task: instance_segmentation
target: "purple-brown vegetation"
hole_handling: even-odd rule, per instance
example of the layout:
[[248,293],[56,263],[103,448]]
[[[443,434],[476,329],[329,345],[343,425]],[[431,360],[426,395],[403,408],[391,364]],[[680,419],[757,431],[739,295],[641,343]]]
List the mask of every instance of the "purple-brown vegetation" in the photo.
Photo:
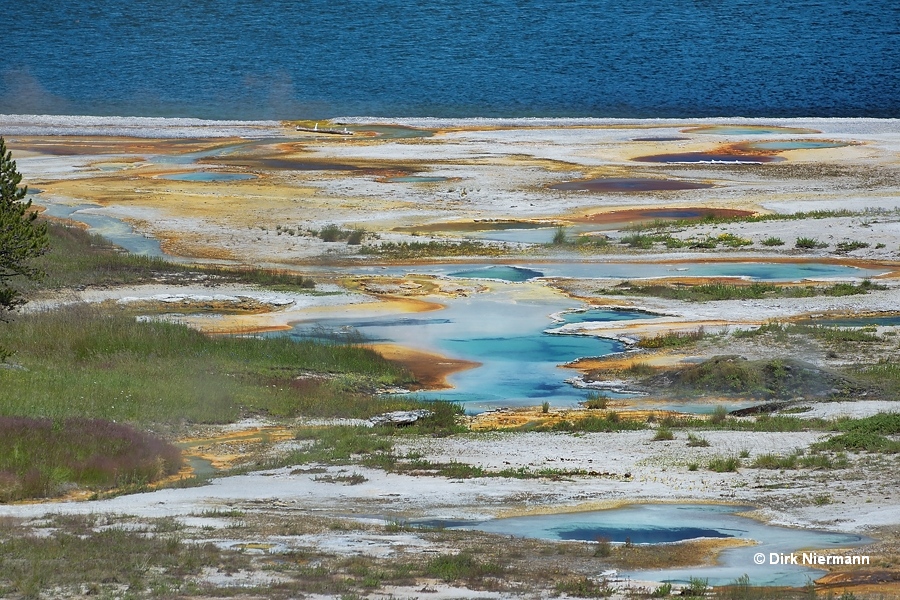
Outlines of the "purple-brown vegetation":
[[148,483],[178,472],[182,464],[181,452],[163,439],[137,430],[129,426],[99,419],[73,418],[58,421],[23,417],[0,417],[0,503],[29,498],[54,496],[76,488],[85,488],[93,490]]

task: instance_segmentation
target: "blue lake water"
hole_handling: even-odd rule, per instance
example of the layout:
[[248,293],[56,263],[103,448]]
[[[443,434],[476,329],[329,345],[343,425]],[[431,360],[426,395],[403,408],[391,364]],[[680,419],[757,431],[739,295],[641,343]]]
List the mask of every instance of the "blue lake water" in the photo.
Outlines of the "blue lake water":
[[642,504],[615,509],[587,512],[496,519],[478,523],[450,523],[449,528],[472,529],[515,536],[559,540],[573,540],[596,541],[602,537],[616,543],[629,540],[636,544],[662,543],[702,538],[731,538],[754,540],[755,544],[724,550],[719,565],[681,569],[634,571],[621,574],[631,578],[686,583],[691,577],[708,578],[711,585],[727,584],[747,573],[754,585],[800,586],[823,575],[823,571],[792,565],[755,565],[753,558],[754,553],[789,553],[804,550],[817,550],[853,547],[869,541],[861,536],[823,531],[803,530],[768,525],[734,514],[749,507],[710,505]]
[[897,117],[900,112],[900,48],[897,41],[900,4],[881,0],[803,0],[775,5],[747,0],[676,3],[654,0],[639,3],[579,0],[553,4],[507,0],[414,4],[393,0],[354,0],[346,2],[272,0],[264,3],[193,2],[188,0],[149,0],[142,3],[55,1],[17,2],[10,14],[21,26],[10,33],[9,44],[16,49],[0,65],[0,113],[170,116],[243,119],[320,118],[342,115],[421,116],[595,116],[599,117],[810,116]]

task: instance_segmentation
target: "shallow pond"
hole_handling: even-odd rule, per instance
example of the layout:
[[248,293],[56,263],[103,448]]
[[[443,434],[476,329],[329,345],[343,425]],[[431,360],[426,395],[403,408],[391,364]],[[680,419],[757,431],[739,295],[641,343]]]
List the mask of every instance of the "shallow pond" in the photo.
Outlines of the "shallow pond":
[[114,244],[134,254],[160,257],[165,256],[158,240],[136,233],[130,225],[119,219],[100,214],[96,214],[88,211],[104,209],[99,205],[89,204],[75,205],[47,204],[45,214],[53,217],[67,219],[86,224],[90,233],[100,235]]
[[[796,529],[769,525],[734,514],[752,507],[678,504],[639,504],[616,509],[587,512],[496,519],[477,523],[449,523],[447,528],[470,529],[515,536],[559,540],[582,540],[592,542],[605,538],[615,543],[654,544],[704,538],[732,538],[755,541],[756,544],[724,550],[718,565],[680,569],[633,571],[620,574],[630,578],[687,583],[691,577],[708,578],[711,585],[727,584],[747,573],[754,585],[773,585],[800,586],[823,575],[823,571],[801,566],[768,564],[769,553],[788,554],[805,550],[819,550],[850,547],[866,543],[867,539],[857,535]],[[766,564],[755,565],[754,554],[762,552],[766,558]]]

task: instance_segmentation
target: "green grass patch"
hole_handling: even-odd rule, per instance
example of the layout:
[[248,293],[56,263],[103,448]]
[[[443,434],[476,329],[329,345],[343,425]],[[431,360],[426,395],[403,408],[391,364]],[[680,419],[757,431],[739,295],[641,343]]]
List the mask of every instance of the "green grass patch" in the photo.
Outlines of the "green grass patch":
[[826,342],[879,342],[881,338],[863,328],[846,328],[812,324],[808,323],[792,323],[788,324],[776,322],[771,322],[751,330],[736,331],[731,334],[737,338],[748,338],[766,335],[771,335],[779,341],[786,341],[792,336],[802,336],[809,337]]
[[693,237],[685,239],[678,238],[665,233],[646,233],[642,231],[623,236],[619,239],[619,243],[623,244],[635,249],[651,249],[655,243],[662,243],[668,248],[677,248],[688,247],[692,249],[712,249],[721,245],[731,248],[738,248],[752,245],[752,241],[729,233],[723,233],[716,236],[707,236],[703,238],[697,238]]
[[570,237],[564,227],[559,226],[555,230],[553,240],[547,245],[550,247],[562,247],[570,249],[575,249],[586,252],[593,251],[603,251],[610,249],[610,241],[605,235],[590,235],[584,234],[575,236],[574,238]]
[[624,236],[619,239],[620,243],[636,249],[648,249],[652,248],[653,244],[658,241],[663,241],[663,236],[658,236],[642,234],[633,234],[631,235]]
[[881,413],[867,418],[838,420],[833,428],[841,433],[827,440],[813,444],[812,449],[818,451],[824,450],[836,452],[849,451],[857,452],[861,451],[877,453],[900,453],[900,441],[885,437],[900,435],[900,413]]
[[864,294],[877,289],[887,289],[883,286],[866,280],[858,284],[848,283],[839,283],[827,286],[790,286],[759,282],[743,284],[717,283],[690,285],[675,284],[671,285],[655,284],[642,285],[623,282],[612,288],[597,289],[596,293],[607,295],[627,295],[656,297],[689,302],[704,302],[730,300],[743,300],[769,298],[798,298],[820,296],[840,296]]
[[593,391],[588,394],[587,399],[582,403],[588,410],[605,410],[608,406],[610,398],[604,394]]
[[689,433],[688,436],[687,446],[692,447],[709,447],[710,445],[709,441],[704,438],[693,433]]
[[662,426],[658,427],[651,441],[667,441],[674,440],[675,436],[673,432],[669,428],[664,425],[660,425]]
[[814,444],[810,447],[816,451],[826,450],[835,452],[848,451],[858,452],[862,451],[874,453],[887,453],[891,454],[900,453],[900,441],[892,440],[882,435],[866,432],[848,432],[833,437],[825,441]]
[[565,594],[570,597],[591,598],[605,598],[611,596],[617,591],[604,580],[599,582],[587,577],[580,578],[570,579],[558,582],[556,585],[556,592],[560,594]]
[[501,566],[493,562],[480,560],[469,552],[461,552],[454,555],[441,555],[433,558],[427,563],[426,572],[430,575],[448,582],[481,580],[486,577],[500,577],[504,571]]
[[701,340],[706,335],[702,327],[697,330],[692,332],[685,332],[673,331],[661,333],[649,338],[644,338],[638,341],[637,347],[645,349],[675,348],[687,346],[694,344]]
[[738,457],[732,456],[725,457],[721,456],[718,456],[711,459],[708,464],[708,469],[711,471],[720,473],[727,472],[736,472],[741,465],[741,461]]
[[871,290],[883,290],[888,288],[885,285],[875,284],[870,280],[866,279],[859,284],[849,283],[838,283],[823,289],[823,295],[830,296],[836,297],[841,296],[857,295],[867,293]]
[[894,413],[881,413],[868,417],[856,419],[842,419],[837,422],[836,427],[838,430],[846,432],[855,432],[874,433],[882,435],[895,435],[900,434],[900,413],[892,412]]
[[820,241],[814,238],[805,237],[801,237],[796,239],[795,244],[795,248],[802,249],[818,249],[827,247],[828,244]]
[[651,223],[639,223],[627,227],[628,230],[635,231],[670,229],[682,229],[688,227],[716,224],[747,223],[774,221],[820,219],[842,217],[875,216],[897,214],[897,210],[868,209],[864,211],[842,210],[823,210],[809,211],[786,214],[761,214],[738,216],[717,216],[713,214],[709,214],[700,219],[657,220]]
[[361,244],[366,234],[365,230],[360,228],[354,229],[344,229],[334,224],[328,224],[320,230],[315,232],[311,232],[325,242],[338,242],[345,241],[349,245],[357,245]]
[[876,363],[868,365],[861,365],[854,367],[853,372],[854,376],[866,382],[880,387],[888,397],[896,398],[900,397],[900,364],[893,360],[883,359]]
[[152,536],[119,528],[112,528],[97,532],[87,526],[75,532],[64,531],[51,536],[20,535],[17,531],[0,530],[0,594],[4,597],[23,597],[34,598],[52,596],[71,597],[87,594],[102,597],[119,597],[126,588],[130,597],[173,597],[192,596],[200,591],[196,585],[189,583],[191,576],[199,575],[204,567],[233,572],[250,566],[249,558],[238,553],[220,550],[212,543],[183,543],[177,534]]
[[856,240],[851,241],[845,241],[841,242],[836,245],[836,251],[842,253],[846,253],[858,249],[866,248],[870,246],[870,243],[863,242]]
[[117,487],[148,484],[178,472],[182,464],[181,453],[177,448],[155,436],[137,431],[129,426],[96,419],[72,418],[59,421],[19,417],[0,417],[0,503],[30,498],[52,497],[73,488],[101,490]]
[[567,420],[563,420],[552,425],[534,428],[535,430],[542,431],[553,431],[610,432],[646,429],[646,424],[637,420],[623,419],[615,411],[608,411],[604,415],[598,416],[592,415],[584,418],[571,421]]
[[568,240],[565,228],[561,226],[557,226],[551,244],[558,246],[567,244]]
[[785,456],[768,453],[757,456],[750,466],[754,468],[778,470],[787,469],[795,469],[798,465],[798,457],[796,454],[784,455]]
[[261,285],[275,289],[300,291],[313,289],[314,280],[290,272],[252,268],[199,267],[177,264],[158,257],[151,257],[126,253],[98,235],[92,234],[78,228],[51,222],[48,226],[50,241],[49,251],[33,261],[34,266],[43,271],[43,278],[33,281],[18,278],[12,284],[28,293],[40,289],[57,289],[81,286],[129,285],[158,281],[187,281],[208,280],[224,283],[243,283]]
[[0,415],[63,418],[77,416],[134,422],[229,422],[247,414],[365,417],[384,411],[421,407],[415,399],[375,398],[369,392],[379,386],[409,381],[408,373],[366,348],[279,337],[210,337],[181,325],[157,322],[141,322],[122,314],[104,314],[93,307],[73,306],[55,311],[20,315],[0,329],[0,346],[14,350],[19,369],[0,369]]
[[719,394],[766,399],[780,399],[814,395],[825,397],[845,397],[858,391],[860,385],[843,375],[795,359],[747,360],[740,356],[726,355],[713,357],[701,363],[678,368],[642,380],[640,385],[663,392],[685,396]]
[[429,461],[419,454],[397,455],[394,450],[394,443],[398,438],[414,435],[433,435],[442,436],[465,431],[464,427],[455,423],[460,410],[458,406],[448,403],[435,403],[435,410],[433,415],[408,427],[399,428],[383,426],[373,428],[348,426],[300,429],[296,435],[297,439],[313,441],[311,445],[273,460],[261,466],[267,468],[303,464],[323,464],[346,465],[356,464],[389,472],[429,476],[439,476],[454,479],[468,479],[488,477],[506,477],[520,479],[544,478],[557,480],[577,476],[588,476],[593,474],[585,470],[574,470],[514,468],[493,471],[474,465],[452,461],[446,462]]
[[[720,420],[715,418],[704,419],[696,417],[668,418],[661,422],[671,428],[709,430],[725,430],[763,432],[827,431],[833,429],[834,425],[833,421],[822,419],[802,419],[790,416],[762,414],[753,419],[739,419],[728,417]],[[700,443],[698,445],[709,445]]]
[[395,260],[415,259],[435,257],[470,256],[500,256],[509,254],[507,246],[470,241],[451,242],[435,241],[428,242],[385,242],[375,245],[364,245],[360,247],[360,253]]

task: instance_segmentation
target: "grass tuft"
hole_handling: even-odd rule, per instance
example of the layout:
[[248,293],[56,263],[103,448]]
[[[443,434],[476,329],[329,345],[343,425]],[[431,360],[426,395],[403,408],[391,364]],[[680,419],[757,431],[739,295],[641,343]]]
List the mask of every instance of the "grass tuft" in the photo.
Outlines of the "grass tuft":
[[720,473],[727,472],[736,472],[741,465],[741,462],[739,458],[734,456],[726,457],[718,456],[713,458],[712,458],[708,464],[708,469],[712,471]]
[[479,560],[470,553],[465,552],[454,555],[441,555],[430,560],[426,568],[427,573],[432,576],[448,582],[463,580],[467,581],[478,580],[490,576],[500,576],[503,572],[502,567],[493,562],[484,562]]

